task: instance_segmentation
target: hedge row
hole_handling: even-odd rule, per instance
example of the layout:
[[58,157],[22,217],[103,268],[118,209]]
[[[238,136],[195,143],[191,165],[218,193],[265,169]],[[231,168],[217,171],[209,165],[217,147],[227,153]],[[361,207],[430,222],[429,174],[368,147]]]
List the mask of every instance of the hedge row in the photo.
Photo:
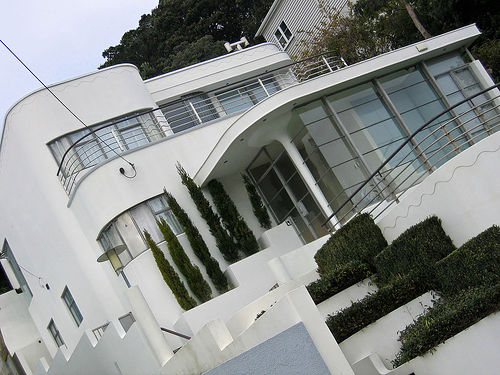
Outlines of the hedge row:
[[377,277],[376,282],[380,285],[384,285],[389,283],[395,278],[415,270],[424,270],[430,267],[433,267],[436,262],[450,254],[455,248],[451,240],[442,229],[440,220],[435,215],[411,227],[403,233],[375,257],[375,264],[377,271]]
[[178,269],[184,276],[190,289],[200,302],[205,302],[211,299],[212,295],[212,292],[209,285],[204,279],[198,267],[192,264],[190,260],[176,236],[163,218],[160,219],[157,224],[166,242],[172,259]]
[[328,275],[323,277],[311,283],[306,287],[314,302],[318,304],[343,290],[368,277],[372,274],[369,266],[358,261],[354,261],[339,267]]
[[208,190],[212,197],[215,205],[225,227],[231,235],[241,251],[248,256],[253,254],[259,251],[259,246],[255,237],[243,218],[239,213],[233,201],[229,196],[220,182],[213,178],[207,185]]
[[231,237],[223,227],[222,227],[219,216],[214,212],[199,186],[192,179],[180,164],[177,164],[177,170],[181,178],[182,183],[186,186],[191,197],[202,217],[206,222],[209,227],[211,233],[214,237],[218,248],[226,261],[233,262],[239,259],[237,248]]
[[427,273],[421,274],[415,272],[395,279],[392,283],[381,288],[375,293],[369,295],[363,299],[342,310],[335,315],[329,315],[326,322],[331,332],[339,343],[346,339],[363,328],[396,309],[435,287],[434,279]]
[[193,251],[198,258],[204,265],[207,273],[217,290],[222,293],[229,289],[228,282],[225,276],[221,270],[218,261],[212,257],[206,244],[203,238],[186,213],[180,206],[176,200],[171,194],[164,190],[165,197],[170,208],[183,228]]
[[454,295],[459,293],[464,289],[470,287],[485,285],[491,286],[500,283],[500,228],[497,226],[492,226],[464,244],[459,248],[437,263],[436,268],[437,276],[440,283],[440,290],[446,295]]
[[144,234],[147,244],[151,250],[158,268],[164,280],[169,287],[180,306],[185,310],[189,310],[197,305],[196,301],[190,296],[182,281],[181,280],[162,252],[146,230],[144,230]]
[[392,363],[396,367],[416,357],[424,354],[438,345],[492,313],[500,310],[500,283],[495,285],[486,287],[471,288],[456,296],[438,301],[431,310],[421,317],[414,323],[408,326],[401,334],[400,340],[402,344],[400,351]]
[[381,232],[380,228],[375,224],[370,215],[365,213],[360,215],[353,219],[333,234],[330,238],[318,251],[315,256],[316,263],[318,264],[318,272],[321,277],[326,277],[332,272],[340,266],[354,261],[358,261],[373,266],[373,258],[388,245]]

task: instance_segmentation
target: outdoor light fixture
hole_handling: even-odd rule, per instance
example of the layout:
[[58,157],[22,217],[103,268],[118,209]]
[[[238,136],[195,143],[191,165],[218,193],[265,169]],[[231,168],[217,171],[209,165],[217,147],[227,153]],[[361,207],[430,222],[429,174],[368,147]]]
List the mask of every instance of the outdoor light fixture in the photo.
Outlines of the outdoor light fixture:
[[123,271],[124,267],[118,255],[124,251],[125,251],[126,247],[125,245],[121,244],[107,250],[102,255],[97,258],[97,262],[101,263],[109,260],[114,270],[119,274],[121,274],[124,280],[128,287],[130,287],[130,284],[126,276]]

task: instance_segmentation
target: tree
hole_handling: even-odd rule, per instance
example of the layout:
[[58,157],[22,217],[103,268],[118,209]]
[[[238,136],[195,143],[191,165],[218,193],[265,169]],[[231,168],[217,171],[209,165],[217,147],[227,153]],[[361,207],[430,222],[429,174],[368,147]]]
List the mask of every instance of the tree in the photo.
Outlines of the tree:
[[191,178],[180,164],[177,165],[177,170],[181,178],[182,183],[186,186],[191,197],[202,217],[206,222],[209,227],[211,233],[214,237],[218,248],[226,261],[233,262],[239,259],[238,250],[232,239],[227,232],[222,226],[220,221],[220,217],[214,212],[199,186]]
[[160,0],[158,6],[149,14],[142,16],[136,29],[128,31],[123,35],[119,44],[108,48],[103,52],[103,56],[106,60],[102,67],[128,62],[137,65],[144,79],[176,69],[226,53],[223,45],[225,41],[233,42],[245,35],[251,42],[261,22],[272,4],[272,0]]
[[268,213],[266,208],[263,203],[254,185],[246,174],[242,174],[243,181],[248,195],[251,203],[254,214],[258,220],[260,225],[264,229],[271,229],[271,221]]
[[195,227],[185,211],[180,206],[176,200],[171,194],[164,190],[165,197],[170,208],[183,228],[193,251],[203,264],[205,266],[207,273],[217,290],[222,293],[228,290],[228,282],[221,270],[218,262],[211,255],[203,238],[196,227]]
[[222,184],[218,181],[214,179],[207,184],[207,187],[213,199],[215,205],[225,227],[229,232],[244,254],[249,255],[253,254],[259,251],[259,246],[255,237],[243,218],[239,213],[234,203],[225,190]]
[[185,310],[189,310],[197,305],[196,301],[191,297],[179,277],[162,252],[146,230],[144,230],[144,234],[146,242],[152,252],[158,268],[164,280],[169,287],[180,306]]

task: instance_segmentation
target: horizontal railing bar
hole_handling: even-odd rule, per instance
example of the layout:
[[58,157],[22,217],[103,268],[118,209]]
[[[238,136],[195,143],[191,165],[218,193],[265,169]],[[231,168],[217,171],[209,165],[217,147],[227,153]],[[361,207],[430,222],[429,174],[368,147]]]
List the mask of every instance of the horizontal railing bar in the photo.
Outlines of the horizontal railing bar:
[[185,339],[190,340],[191,338],[190,336],[174,331],[166,328],[160,327],[160,329],[164,332],[166,332],[177,336]]

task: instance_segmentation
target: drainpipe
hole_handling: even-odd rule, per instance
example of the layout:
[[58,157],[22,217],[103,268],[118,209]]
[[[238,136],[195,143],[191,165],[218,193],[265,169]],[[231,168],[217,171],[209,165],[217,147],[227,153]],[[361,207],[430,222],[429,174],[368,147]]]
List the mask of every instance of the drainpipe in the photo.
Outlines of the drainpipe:
[[[306,185],[318,204],[324,215],[328,217],[333,214],[333,212],[322,192],[304,161],[297,148],[288,134],[284,134],[277,137],[276,140],[281,143]],[[334,216],[329,220],[333,227],[338,222]],[[335,230],[339,228],[338,223],[335,228]]]
[[173,357],[174,354],[172,350],[169,346],[164,336],[158,323],[138,286],[132,286],[125,291],[132,308],[132,313],[160,364],[163,367],[168,360]]

